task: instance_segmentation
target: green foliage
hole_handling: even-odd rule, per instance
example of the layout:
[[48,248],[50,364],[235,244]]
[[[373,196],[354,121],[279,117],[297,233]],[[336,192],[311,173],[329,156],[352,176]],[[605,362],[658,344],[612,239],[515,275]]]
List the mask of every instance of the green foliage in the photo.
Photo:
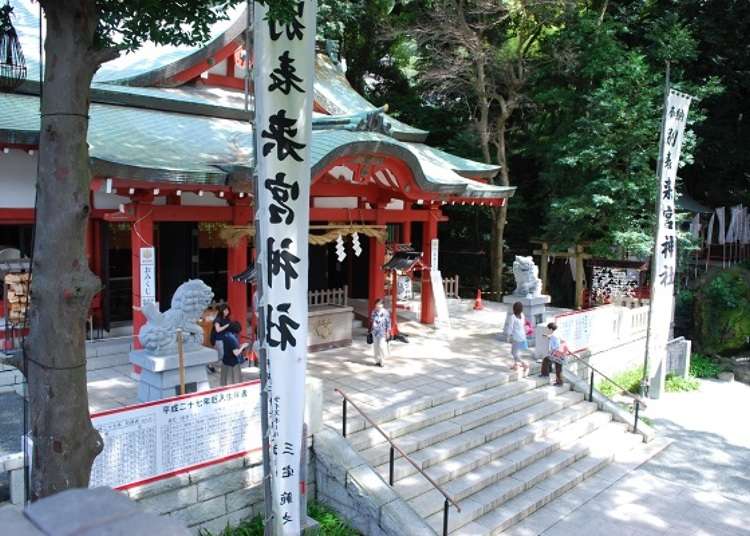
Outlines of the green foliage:
[[[176,2],[157,2],[153,0],[130,0],[126,2],[115,0],[98,0],[97,5],[99,12],[99,23],[96,36],[96,43],[99,48],[114,47],[124,51],[133,51],[146,41],[151,41],[158,44],[183,45],[192,45],[207,41],[210,36],[210,26],[218,21],[227,19],[227,9],[242,0],[199,0]],[[273,0],[272,5],[290,4],[292,0]]]
[[643,367],[639,367],[618,374],[612,377],[613,383],[606,380],[601,381],[596,387],[601,393],[610,398],[615,395],[620,393],[620,389],[613,384],[615,383],[622,387],[629,392],[635,394],[640,394],[640,383],[643,377]]
[[[315,502],[308,503],[308,515],[320,523],[320,536],[361,536],[359,532],[350,527],[333,511],[321,503]],[[253,518],[243,522],[236,526],[228,526],[220,533],[214,535],[209,531],[205,529],[201,529],[200,536],[263,536],[264,532],[264,524],[261,516],[258,515]]]
[[721,371],[721,366],[715,362],[708,356],[698,353],[692,353],[689,372],[691,377],[704,378],[716,378]]
[[[695,56],[695,43],[685,25],[672,16],[652,22],[646,34],[638,34],[641,43],[634,45],[630,19],[636,15],[632,10],[601,22],[597,13],[576,14],[561,31],[550,34],[542,41],[541,54],[549,60],[537,72],[533,91],[534,114],[529,120],[529,133],[523,152],[539,162],[543,189],[549,201],[543,221],[546,237],[562,246],[591,240],[594,254],[610,257],[625,251],[642,258],[650,253],[655,197],[654,180],[663,96],[663,58],[668,57],[674,62],[684,61]],[[695,95],[716,92],[716,86],[681,88]],[[683,149],[682,163],[689,162],[694,138]],[[703,118],[695,105],[691,111],[690,122]]]
[[308,515],[320,523],[322,536],[360,536],[358,532],[347,525],[339,516],[339,515],[321,503],[313,502],[308,505]]
[[739,266],[731,269],[708,274],[697,292],[694,311],[694,333],[700,350],[707,353],[728,353],[745,347],[750,336],[750,271]]
[[667,392],[686,392],[698,390],[700,387],[700,383],[698,379],[692,376],[688,376],[688,378],[684,378],[681,376],[676,376],[671,374],[667,374],[665,382],[665,388]]

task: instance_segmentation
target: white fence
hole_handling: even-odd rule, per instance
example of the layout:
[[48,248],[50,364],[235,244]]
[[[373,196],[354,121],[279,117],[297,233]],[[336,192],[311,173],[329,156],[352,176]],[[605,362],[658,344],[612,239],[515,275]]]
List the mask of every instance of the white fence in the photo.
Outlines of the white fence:
[[344,306],[348,306],[348,287],[346,284],[343,288],[337,289],[329,289],[313,291],[308,291],[308,306],[335,305]]
[[[560,314],[552,319],[558,326],[558,336],[565,341],[573,352],[585,349],[594,350],[604,349],[636,339],[644,337],[647,329],[649,306],[643,306],[632,308],[613,305],[605,305],[589,309]],[[536,330],[536,352],[538,356],[542,356],[548,346],[543,338],[544,325],[539,325]]]
[[450,278],[444,278],[442,281],[446,297],[449,298],[459,298],[459,276],[455,275],[454,277]]

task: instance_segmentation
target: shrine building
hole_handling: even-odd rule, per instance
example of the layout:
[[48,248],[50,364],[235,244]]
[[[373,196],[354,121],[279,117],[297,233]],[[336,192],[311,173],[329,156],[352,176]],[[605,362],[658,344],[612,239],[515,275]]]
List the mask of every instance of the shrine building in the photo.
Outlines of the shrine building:
[[[155,247],[155,298],[165,310],[176,287],[189,278],[200,278],[212,287],[217,300],[227,300],[236,316],[252,307],[249,285],[232,280],[252,264],[253,180],[254,151],[250,113],[252,98],[246,103],[245,16],[243,8],[235,8],[231,19],[214,25],[211,42],[201,47],[144,45],[140,50],[103,65],[91,86],[89,141],[92,174],[87,248],[91,270],[99,276],[104,287],[91,304],[92,323],[108,332],[113,325],[129,325],[135,333],[145,320],[134,307],[142,303],[141,248]],[[489,184],[500,168],[462,158],[425,145],[427,132],[406,125],[364,99],[349,86],[342,67],[322,50],[317,53],[311,164],[310,234],[325,232],[344,235],[346,259],[338,261],[335,239],[322,244],[310,243],[309,290],[346,289],[349,298],[367,299],[370,304],[385,293],[387,251],[408,244],[422,255],[422,264],[429,269],[431,240],[438,237],[438,224],[447,220],[441,208],[449,204],[501,206],[515,189]],[[37,6],[28,1],[15,2],[16,25],[28,62],[28,80],[12,93],[0,93],[0,249],[13,248],[30,257],[40,118]],[[429,273],[422,269],[421,322],[432,323],[435,315]],[[352,231],[359,228],[360,255],[353,252]],[[226,228],[234,229],[234,240],[226,241]]]

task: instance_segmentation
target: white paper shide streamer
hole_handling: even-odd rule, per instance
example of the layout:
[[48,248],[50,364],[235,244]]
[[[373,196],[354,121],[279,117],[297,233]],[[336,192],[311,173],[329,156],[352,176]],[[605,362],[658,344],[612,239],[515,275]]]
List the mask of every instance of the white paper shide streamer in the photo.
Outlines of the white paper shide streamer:
[[310,150],[312,121],[316,1],[298,1],[295,19],[287,24],[267,21],[267,7],[256,2],[254,22],[254,77],[256,112],[256,149],[257,195],[256,206],[261,350],[268,362],[267,388],[269,392],[269,429],[274,535],[299,535],[303,521],[300,509],[302,496],[301,467],[308,313],[307,301],[308,271],[309,194],[311,179]]
[[670,90],[667,100],[661,151],[660,187],[657,204],[658,211],[656,240],[654,251],[654,267],[652,271],[649,335],[649,355],[653,357],[649,361],[649,377],[653,376],[653,372],[659,365],[665,354],[672,314],[677,251],[677,225],[675,215],[675,185],[687,116],[691,100],[690,96]]

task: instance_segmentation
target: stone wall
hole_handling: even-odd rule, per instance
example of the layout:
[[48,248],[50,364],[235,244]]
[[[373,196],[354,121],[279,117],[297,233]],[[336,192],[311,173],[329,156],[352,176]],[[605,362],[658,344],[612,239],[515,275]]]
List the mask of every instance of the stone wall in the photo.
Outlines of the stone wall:
[[368,464],[350,445],[341,435],[330,427],[324,426],[315,436],[313,450],[317,499],[339,513],[356,529],[366,536],[435,536],[435,532]]
[[[264,509],[263,505],[264,493],[262,481],[263,473],[261,451],[217,464],[201,468],[142,486],[131,488],[123,492],[145,510],[179,520],[190,528],[197,535],[202,528],[217,536],[227,525],[236,525],[259,514],[263,514]],[[307,484],[308,499],[313,496],[316,484],[310,480]],[[314,475],[313,468],[308,464],[308,475]]]

